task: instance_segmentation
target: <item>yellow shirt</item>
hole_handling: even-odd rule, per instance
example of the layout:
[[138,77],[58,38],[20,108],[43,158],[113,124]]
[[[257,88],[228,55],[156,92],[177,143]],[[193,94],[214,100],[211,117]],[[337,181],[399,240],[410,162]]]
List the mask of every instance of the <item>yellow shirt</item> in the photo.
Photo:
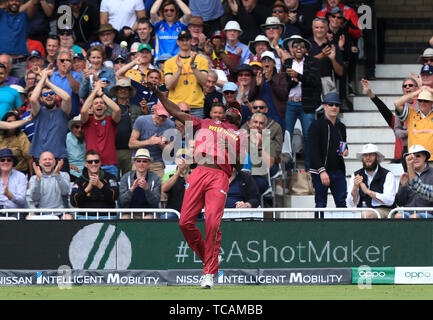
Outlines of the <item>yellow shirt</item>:
[[[156,69],[151,65],[149,65],[148,69],[143,73],[136,67],[130,69],[125,73],[125,77],[129,78],[129,79],[139,83],[142,84],[147,81],[147,74],[150,69]],[[161,77],[161,83],[165,82],[164,81],[163,75],[160,71]]]
[[408,114],[406,119],[408,127],[408,149],[413,145],[419,144],[426,148],[433,156],[433,112],[430,112],[427,116],[423,118],[421,114],[421,111],[417,111],[409,107]]
[[[182,58],[183,67],[175,88],[170,90],[168,97],[170,100],[177,104],[180,102],[185,102],[189,104],[190,108],[203,108],[204,104],[204,93],[203,89],[197,80],[190,65],[190,57]],[[176,63],[177,56],[174,57],[166,61],[164,67],[164,75],[171,75],[177,72],[178,68],[179,68]],[[195,61],[197,64],[197,69],[200,71],[208,71],[208,61],[204,58],[200,56],[196,56]]]

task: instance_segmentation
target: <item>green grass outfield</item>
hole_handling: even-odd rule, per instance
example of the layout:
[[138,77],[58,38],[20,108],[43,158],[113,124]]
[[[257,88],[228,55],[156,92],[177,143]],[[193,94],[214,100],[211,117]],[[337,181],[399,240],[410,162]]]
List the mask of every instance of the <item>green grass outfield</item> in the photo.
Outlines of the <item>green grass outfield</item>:
[[433,285],[372,285],[370,289],[360,289],[357,285],[309,286],[297,286],[217,286],[210,290],[204,290],[197,286],[189,286],[185,287],[175,286],[145,287],[114,287],[92,286],[76,286],[69,289],[60,289],[56,287],[37,286],[25,287],[0,287],[0,300],[146,300],[253,300],[433,300]]

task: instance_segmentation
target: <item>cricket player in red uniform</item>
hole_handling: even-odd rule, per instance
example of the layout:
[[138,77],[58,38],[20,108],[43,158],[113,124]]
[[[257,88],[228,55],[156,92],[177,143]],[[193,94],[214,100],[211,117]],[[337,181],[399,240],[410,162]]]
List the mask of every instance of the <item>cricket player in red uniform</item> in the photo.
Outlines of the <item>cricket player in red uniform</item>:
[[[220,227],[229,186],[229,178],[232,173],[233,164],[239,167],[240,161],[239,157],[241,145],[241,134],[237,131],[241,116],[240,112],[234,108],[227,110],[225,119],[221,120],[211,119],[201,119],[181,111],[179,107],[154,86],[149,83],[148,88],[154,91],[167,111],[180,122],[192,121],[193,129],[195,133],[194,159],[197,165],[188,178],[186,184],[179,225],[186,241],[204,263],[203,276],[201,282],[202,288],[213,288],[213,276],[218,273],[221,236]],[[196,219],[205,206],[205,240],[200,230],[196,225]]]

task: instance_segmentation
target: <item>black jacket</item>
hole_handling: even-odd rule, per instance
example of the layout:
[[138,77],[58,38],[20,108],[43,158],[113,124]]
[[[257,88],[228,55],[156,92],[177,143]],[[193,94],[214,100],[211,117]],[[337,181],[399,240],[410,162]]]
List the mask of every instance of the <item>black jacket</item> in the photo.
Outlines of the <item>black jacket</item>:
[[[238,179],[241,191],[242,201],[251,203],[252,208],[256,208],[259,206],[260,202],[260,195],[258,187],[254,179],[249,172],[239,171],[238,170],[236,179]],[[230,186],[229,188],[229,194],[230,192]]]
[[[84,168],[81,176],[73,187],[70,199],[72,206],[80,208],[115,208],[116,206],[115,201],[117,200],[119,191],[117,180],[115,176],[101,169],[99,179],[104,184],[101,190],[94,186],[90,192],[86,193],[85,190],[89,183],[89,177],[87,168]],[[96,215],[96,213],[89,213],[89,215]]]
[[[305,56],[304,64],[303,69],[303,74],[299,74],[297,79],[303,84],[301,85],[302,91],[302,101],[303,109],[305,113],[314,113],[317,107],[321,106],[321,97],[322,87],[320,75],[320,68],[319,61],[315,58]],[[293,63],[293,59],[289,58],[291,59],[286,59],[282,67],[282,73],[283,71],[285,74],[286,68],[292,68]],[[294,87],[299,83],[294,81],[289,77],[287,77],[288,81],[289,92]]]
[[324,171],[329,170],[341,170],[345,175],[345,166],[343,157],[337,154],[340,141],[347,142],[346,127],[338,118],[334,126],[325,116],[323,116],[313,121],[308,130],[308,138],[310,150],[310,173],[315,174],[319,174]]

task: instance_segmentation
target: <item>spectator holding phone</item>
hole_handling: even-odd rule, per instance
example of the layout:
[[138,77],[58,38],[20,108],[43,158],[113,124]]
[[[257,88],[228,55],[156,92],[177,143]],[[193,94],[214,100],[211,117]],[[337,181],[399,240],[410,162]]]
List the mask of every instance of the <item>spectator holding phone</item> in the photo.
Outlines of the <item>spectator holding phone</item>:
[[94,88],[95,83],[101,80],[105,85],[103,88],[103,92],[107,95],[109,95],[110,90],[115,84],[115,74],[113,69],[105,67],[103,64],[106,58],[105,51],[104,47],[97,45],[90,48],[87,52],[87,56],[88,62],[85,69],[82,71],[82,75],[80,83],[79,92],[79,97],[86,100]]

